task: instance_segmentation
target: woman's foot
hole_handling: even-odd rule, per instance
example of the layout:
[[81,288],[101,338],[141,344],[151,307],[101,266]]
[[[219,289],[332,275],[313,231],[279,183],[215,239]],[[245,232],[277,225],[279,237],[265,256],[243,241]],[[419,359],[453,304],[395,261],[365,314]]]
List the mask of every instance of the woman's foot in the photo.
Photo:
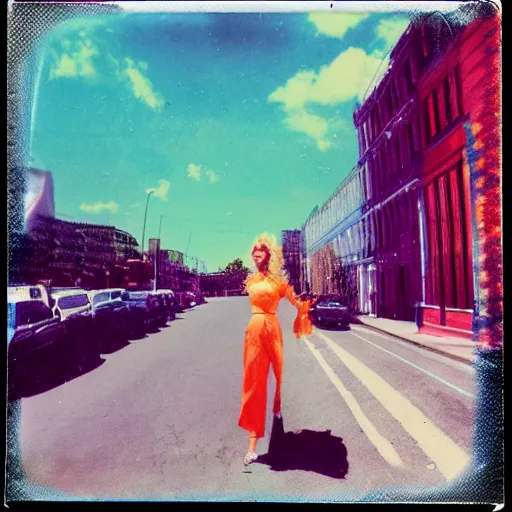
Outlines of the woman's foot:
[[244,457],[243,461],[246,466],[257,460],[258,456],[255,452],[251,451],[248,451]]

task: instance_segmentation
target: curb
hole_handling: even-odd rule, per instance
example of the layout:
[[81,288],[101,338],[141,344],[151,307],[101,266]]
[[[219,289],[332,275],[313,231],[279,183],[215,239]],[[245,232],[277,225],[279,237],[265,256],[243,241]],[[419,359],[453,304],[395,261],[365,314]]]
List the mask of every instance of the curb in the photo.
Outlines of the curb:
[[469,359],[435,348],[429,346],[409,339],[394,333],[390,333],[390,332],[377,327],[372,326],[360,321],[359,325],[362,325],[366,327],[371,330],[394,337],[413,345],[432,352],[466,364],[472,366],[473,364],[473,359]]

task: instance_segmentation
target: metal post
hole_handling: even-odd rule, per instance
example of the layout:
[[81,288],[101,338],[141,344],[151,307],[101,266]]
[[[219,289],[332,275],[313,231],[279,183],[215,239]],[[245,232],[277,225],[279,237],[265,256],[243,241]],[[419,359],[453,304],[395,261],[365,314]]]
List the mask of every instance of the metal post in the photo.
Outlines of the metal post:
[[158,236],[158,245],[155,249],[154,262],[154,289],[155,293],[158,288],[157,283],[158,285],[158,270],[159,270],[158,266],[158,262],[160,250],[161,243],[160,242],[161,230],[162,220],[165,216],[164,215],[160,215],[159,225]]
[[146,228],[147,213],[149,201],[150,196],[153,194],[153,191],[149,191],[147,198],[145,209],[144,221],[143,226],[142,238],[141,253],[142,255],[144,252],[145,232]]

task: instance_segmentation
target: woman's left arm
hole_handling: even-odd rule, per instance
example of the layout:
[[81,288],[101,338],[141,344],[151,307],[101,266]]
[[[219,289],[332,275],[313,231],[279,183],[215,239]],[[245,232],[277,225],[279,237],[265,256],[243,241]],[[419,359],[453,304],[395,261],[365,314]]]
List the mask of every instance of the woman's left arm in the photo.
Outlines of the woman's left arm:
[[301,301],[296,298],[292,286],[288,283],[284,283],[282,290],[282,296],[286,298],[288,301],[298,309],[298,313],[294,323],[293,329],[297,338],[299,338],[303,335],[312,333],[312,325],[309,317],[310,305],[310,301]]

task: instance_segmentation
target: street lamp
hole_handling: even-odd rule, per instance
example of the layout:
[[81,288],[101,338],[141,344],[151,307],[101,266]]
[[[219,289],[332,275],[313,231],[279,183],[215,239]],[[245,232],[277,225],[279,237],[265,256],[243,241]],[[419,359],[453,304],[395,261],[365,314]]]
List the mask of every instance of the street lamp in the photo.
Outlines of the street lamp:
[[161,232],[162,220],[163,218],[167,218],[166,217],[165,215],[160,215],[159,229],[158,234],[158,239],[160,239]]
[[142,241],[141,252],[143,255],[144,251],[145,233],[146,227],[147,213],[149,201],[150,196],[155,192],[152,190],[148,192],[146,204],[145,209],[144,219],[142,237]]

